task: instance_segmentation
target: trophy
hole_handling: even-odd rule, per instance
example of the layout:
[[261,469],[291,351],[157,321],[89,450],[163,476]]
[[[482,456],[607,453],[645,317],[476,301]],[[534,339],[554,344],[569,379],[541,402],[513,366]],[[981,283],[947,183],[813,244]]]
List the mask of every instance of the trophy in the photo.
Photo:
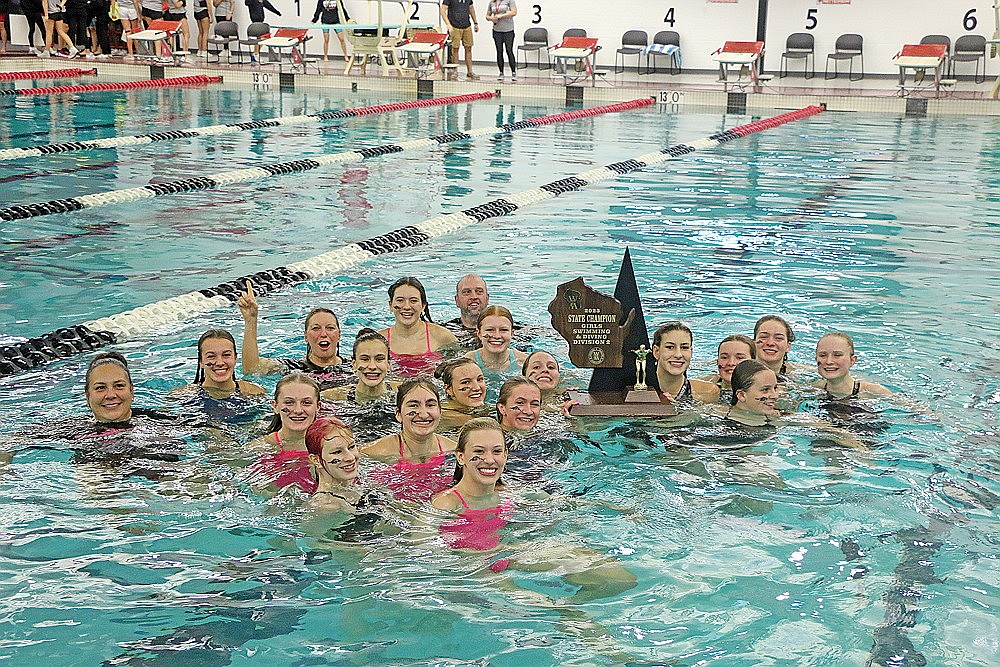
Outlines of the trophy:
[[571,415],[628,416],[668,416],[676,414],[673,405],[660,401],[655,371],[651,372],[650,346],[629,251],[626,250],[613,298],[587,286],[581,277],[558,286],[556,296],[549,305],[552,325],[568,343],[570,360],[578,367],[594,369],[587,391],[570,391],[570,399],[579,402],[570,408]]

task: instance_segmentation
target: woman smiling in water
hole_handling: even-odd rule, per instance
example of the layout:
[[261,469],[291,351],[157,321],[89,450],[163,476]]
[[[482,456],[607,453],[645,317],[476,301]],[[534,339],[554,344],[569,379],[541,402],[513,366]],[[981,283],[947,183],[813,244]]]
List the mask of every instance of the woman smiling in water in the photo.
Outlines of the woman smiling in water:
[[218,399],[229,398],[235,394],[250,396],[263,395],[265,391],[262,387],[244,380],[238,380],[234,377],[237,359],[235,340],[229,332],[219,329],[212,329],[205,332],[199,339],[197,345],[199,366],[193,384],[188,388],[202,388],[211,398]]
[[413,379],[403,383],[397,391],[396,404],[396,419],[401,425],[401,432],[386,436],[366,446],[362,453],[385,464],[389,467],[372,473],[371,480],[392,490],[397,498],[421,501],[429,501],[434,494],[446,487],[448,478],[442,469],[447,453],[455,450],[456,442],[436,433],[441,419],[440,398],[433,383],[424,379]]
[[656,363],[656,377],[662,402],[674,404],[696,401],[710,403],[718,402],[719,394],[719,387],[699,379],[689,380],[686,375],[692,359],[693,335],[689,327],[680,322],[672,321],[661,326],[654,332],[652,352]]
[[461,357],[441,364],[435,372],[435,376],[444,386],[447,398],[442,404],[442,428],[460,426],[477,416],[482,416],[486,395],[486,385],[482,369],[473,360],[466,357]]
[[423,373],[431,373],[442,359],[441,349],[457,342],[455,335],[443,327],[432,322],[424,286],[417,278],[410,276],[395,281],[388,289],[389,305],[396,323],[380,332],[389,343],[390,353],[396,372],[403,377],[414,377]]

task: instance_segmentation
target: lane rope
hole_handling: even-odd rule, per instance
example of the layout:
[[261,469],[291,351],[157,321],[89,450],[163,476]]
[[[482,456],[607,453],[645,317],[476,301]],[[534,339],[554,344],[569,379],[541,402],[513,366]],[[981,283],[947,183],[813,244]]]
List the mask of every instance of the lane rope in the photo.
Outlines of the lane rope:
[[632,110],[654,104],[653,98],[644,98],[626,102],[527,119],[499,126],[492,126],[403,142],[279,163],[272,163],[259,166],[131,188],[8,207],[0,210],[0,221],[12,221],[129,202],[160,196],[211,189],[233,184],[251,182],[274,176],[304,172],[324,166],[351,161],[359,161],[384,155],[428,148],[483,136],[505,134],[542,125],[609,113]]
[[237,301],[249,279],[258,295],[266,295],[279,289],[344,270],[374,257],[412,247],[479,222],[506,215],[530,205],[647,167],[699,151],[718,147],[728,142],[821,113],[824,107],[811,106],[770,118],[735,127],[689,143],[681,143],[661,150],[586,171],[507,197],[498,199],[458,212],[440,216],[375,237],[347,245],[299,262],[231,280],[216,286],[170,298],[108,317],[65,328],[10,346],[0,347],[0,376],[11,375],[57,359],[136,337],[211,310],[227,308]]
[[0,95],[7,95],[30,96],[76,92],[107,91],[169,87],[175,86],[196,85],[222,82],[222,76],[193,75],[191,76],[124,82],[114,82],[46,87],[0,90]]
[[0,161],[12,160],[75,151],[143,145],[155,142],[197,137],[216,136],[266,128],[317,123],[328,120],[344,119],[424,107],[447,105],[494,98],[498,95],[493,91],[387,104],[327,112],[280,117],[237,123],[198,127],[186,130],[173,130],[134,136],[123,136],[92,140],[33,146],[20,148],[0,149]]
[[8,81],[51,78],[68,78],[80,76],[97,76],[97,69],[66,68],[66,69],[26,71],[0,72],[0,81]]

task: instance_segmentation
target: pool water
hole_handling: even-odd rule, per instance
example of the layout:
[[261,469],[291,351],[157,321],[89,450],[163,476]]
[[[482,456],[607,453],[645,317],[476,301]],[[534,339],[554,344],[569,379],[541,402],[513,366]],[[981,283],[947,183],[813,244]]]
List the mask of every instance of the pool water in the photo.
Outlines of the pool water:
[[[865,452],[817,447],[817,429],[791,425],[745,449],[716,448],[718,427],[706,422],[676,429],[655,422],[549,419],[541,439],[572,444],[570,459],[546,469],[546,480],[570,493],[553,501],[523,500],[503,539],[505,553],[549,558],[565,569],[492,574],[479,554],[452,553],[440,544],[424,508],[394,507],[384,521],[395,528],[359,544],[339,542],[289,494],[259,493],[244,470],[239,446],[255,435],[244,427],[190,440],[183,463],[143,477],[73,462],[65,449],[26,448],[1,470],[0,655],[16,664],[247,665],[377,664],[994,665],[1000,661],[998,558],[1000,347],[996,335],[1000,297],[1000,120],[980,117],[921,119],[827,113],[589,188],[261,299],[261,349],[271,357],[300,354],[302,316],[315,305],[331,305],[340,315],[346,344],[362,326],[389,324],[385,287],[404,274],[423,278],[436,320],[456,316],[450,298],[457,278],[473,269],[490,283],[492,303],[510,305],[518,320],[537,328],[534,346],[567,355],[545,312],[558,284],[579,276],[610,294],[625,247],[631,250],[649,328],[669,319],[684,319],[695,332],[695,359],[707,360],[724,335],[749,332],[760,314],[781,313],[797,331],[790,359],[807,364],[818,336],[832,329],[851,333],[859,349],[858,373],[895,389],[893,398],[872,404],[879,426],[864,433]],[[2,342],[6,343],[317,255],[325,250],[752,120],[747,116],[654,108],[523,131],[506,138],[455,145],[248,184],[2,225]],[[0,164],[0,206],[53,199],[514,121],[560,110],[500,101],[383,115],[352,121]],[[171,90],[4,101],[0,135],[9,147],[322,111],[387,101],[322,92],[227,91]],[[236,308],[203,315],[122,346],[138,383],[136,405],[177,409],[166,393],[194,377],[194,341],[208,327],[242,331]],[[33,445],[32,426],[84,413],[81,357],[3,380],[0,414],[11,447]],[[591,601],[570,570],[607,562],[624,567],[636,577],[636,586]],[[572,382],[586,383],[587,372],[569,369]]]

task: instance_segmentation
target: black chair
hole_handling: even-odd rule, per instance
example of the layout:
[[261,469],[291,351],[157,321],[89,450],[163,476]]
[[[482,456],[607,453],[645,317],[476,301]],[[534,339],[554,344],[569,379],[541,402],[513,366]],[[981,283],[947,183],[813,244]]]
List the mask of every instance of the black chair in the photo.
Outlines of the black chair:
[[943,66],[943,72],[949,72],[951,65],[951,38],[945,35],[935,34],[931,35],[926,35],[921,39],[920,44],[935,44],[947,46],[946,47]]
[[[977,35],[965,35],[958,38],[954,45],[954,51],[952,55],[952,72],[954,76],[955,65],[960,62],[975,62],[975,83],[984,83],[986,76],[986,50],[987,42],[984,36]],[[981,77],[979,73],[979,60],[983,61],[983,71]]]
[[[551,63],[549,57],[548,33],[546,28],[536,27],[538,28],[530,28],[525,31],[522,44],[517,47],[518,51],[530,52],[533,51],[536,53],[536,65],[539,70],[551,68]],[[543,68],[540,63],[540,57],[543,52],[545,53],[547,62]],[[527,68],[527,64],[526,54],[524,58],[519,58],[523,63],[523,68]]]
[[[815,51],[814,36],[809,33],[792,33],[787,37],[785,50],[781,56],[781,66],[779,72],[779,78],[783,78],[788,75],[787,60],[798,59],[803,59],[803,74],[805,79],[812,79],[815,74]],[[809,61],[812,56],[812,65],[810,68]]]
[[[617,74],[625,71],[625,63],[624,58],[629,55],[637,55],[637,61],[636,69],[639,70],[639,64],[643,51],[648,44],[648,35],[645,31],[639,30],[628,30],[623,34],[621,47],[616,50],[616,57],[614,71]],[[620,70],[618,65],[619,57],[621,60],[621,65]]]
[[[257,44],[270,33],[270,27],[268,23],[264,22],[253,22],[247,28],[247,38],[238,40],[239,45],[251,47],[249,53],[255,56]],[[242,62],[242,49],[238,54],[238,62]]]
[[[227,50],[227,62],[232,63],[232,54],[231,45],[239,42],[237,22],[231,21],[220,21],[215,24],[214,33],[207,38],[207,45],[206,62],[209,55],[216,55],[217,62],[221,62],[221,54],[223,50]],[[216,51],[211,50],[212,45],[218,47]]]
[[[857,81],[864,78],[863,38],[860,34],[842,34],[835,42],[835,52],[828,54],[824,76],[825,79],[833,79],[838,77],[837,62],[845,60],[849,61],[849,81]],[[853,73],[853,64],[854,58],[860,58],[860,74],[856,79]],[[832,58],[835,66],[833,76],[829,76],[829,65]]]
[[[669,55],[655,52],[650,52],[647,56],[647,73],[656,73],[656,57],[670,57],[670,63],[668,71],[672,74],[679,74],[681,70],[680,65],[680,40],[679,33],[675,31],[661,31],[656,33],[653,39],[653,45],[672,45],[679,48]],[[652,67],[649,66],[652,61]]]

